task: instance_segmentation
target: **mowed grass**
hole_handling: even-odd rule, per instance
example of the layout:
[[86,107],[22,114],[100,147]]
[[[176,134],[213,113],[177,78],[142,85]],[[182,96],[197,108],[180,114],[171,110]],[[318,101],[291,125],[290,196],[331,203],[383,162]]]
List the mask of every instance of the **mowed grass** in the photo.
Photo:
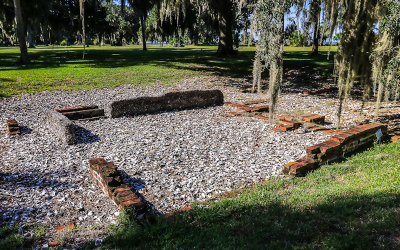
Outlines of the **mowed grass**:
[[[0,97],[5,97],[47,90],[88,90],[94,88],[111,88],[126,84],[133,84],[139,86],[171,85],[185,78],[202,75],[217,75],[231,77],[246,77],[251,75],[255,47],[240,47],[238,56],[230,58],[223,58],[216,56],[217,46],[188,46],[181,48],[150,46],[147,52],[142,51],[140,46],[113,47],[109,46],[105,47],[91,46],[87,48],[86,58],[82,61],[82,48],[77,46],[67,47],[50,47],[29,48],[30,65],[22,66],[17,63],[19,56],[19,48],[0,48]],[[287,47],[285,55],[286,68],[297,68],[302,67],[327,73],[331,72],[333,61],[326,58],[328,47],[321,47],[322,54],[317,57],[310,57],[310,47],[301,47],[291,48]]]
[[245,191],[238,197],[211,203],[209,208],[195,207],[193,210],[171,220],[162,217],[142,226],[128,220],[111,234],[103,247],[107,249],[114,248],[121,249],[400,249],[400,169],[398,165],[400,158],[400,143],[395,144],[381,145],[352,157],[341,163],[323,167],[303,178],[272,178],[250,190]]

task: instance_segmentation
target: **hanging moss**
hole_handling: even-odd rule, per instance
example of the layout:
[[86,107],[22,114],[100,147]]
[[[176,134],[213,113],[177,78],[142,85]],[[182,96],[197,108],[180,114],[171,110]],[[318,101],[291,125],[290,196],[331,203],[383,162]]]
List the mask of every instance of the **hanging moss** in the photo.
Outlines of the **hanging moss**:
[[289,10],[292,5],[292,1],[286,0],[280,0],[276,1],[268,0],[259,0],[256,6],[255,11],[254,18],[252,22],[252,29],[259,37],[257,44],[257,50],[253,70],[253,86],[258,85],[260,90],[261,73],[265,69],[269,69],[269,88],[268,93],[270,101],[269,116],[270,122],[272,122],[275,113],[280,87],[282,82],[283,68],[284,22],[284,16]]

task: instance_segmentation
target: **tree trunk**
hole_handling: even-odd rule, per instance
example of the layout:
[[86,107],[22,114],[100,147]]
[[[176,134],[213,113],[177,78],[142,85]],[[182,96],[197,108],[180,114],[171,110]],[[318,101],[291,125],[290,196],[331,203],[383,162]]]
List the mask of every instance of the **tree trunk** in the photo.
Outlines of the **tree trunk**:
[[[124,13],[125,15],[125,10],[126,0],[121,0],[121,14],[123,18],[125,18]],[[121,47],[123,44],[123,37],[124,39],[123,33],[121,33],[119,34],[119,38],[118,42]]]
[[85,57],[86,40],[85,24],[84,9],[84,4],[85,0],[80,0],[80,12],[82,23],[82,36],[83,50],[83,54],[82,58],[84,61]]
[[313,17],[314,21],[314,27],[313,38],[312,51],[312,55],[317,55],[319,54],[319,50],[318,50],[320,34],[319,35],[320,24],[320,20],[321,4],[320,0],[315,0],[311,3],[315,5],[314,9],[314,13],[311,13],[315,16]]
[[27,47],[26,42],[26,40],[24,28],[24,23],[22,15],[21,6],[20,0],[13,0],[14,4],[15,14],[17,26],[17,34],[19,42],[20,52],[21,52],[20,59],[21,64],[27,64],[29,63]]
[[27,40],[28,48],[35,48],[35,45],[34,32],[31,26],[32,25],[28,25],[27,30]]
[[147,51],[146,41],[145,32],[145,17],[146,19],[145,15],[147,14],[143,14],[141,17],[141,21],[142,35],[143,51]]
[[125,0],[121,0],[121,13],[124,14],[125,8],[126,3]]
[[218,13],[218,20],[219,40],[218,49],[217,53],[222,56],[228,56],[235,55],[237,52],[233,48],[233,34],[232,29],[234,20],[233,5],[231,0],[220,0],[219,8]]

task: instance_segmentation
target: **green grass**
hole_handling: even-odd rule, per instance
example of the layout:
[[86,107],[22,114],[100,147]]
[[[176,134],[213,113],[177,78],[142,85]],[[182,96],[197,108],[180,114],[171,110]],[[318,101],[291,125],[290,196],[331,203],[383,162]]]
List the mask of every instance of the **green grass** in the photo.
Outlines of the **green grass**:
[[22,235],[18,234],[18,228],[16,227],[9,227],[5,226],[0,228],[0,249],[16,249],[22,247],[24,240]]
[[400,158],[400,143],[380,146],[352,157],[341,163],[323,167],[303,178],[271,179],[251,190],[246,191],[234,199],[224,199],[211,205],[208,209],[195,207],[193,211],[186,213],[172,222],[160,217],[153,223],[140,226],[134,223],[126,223],[108,238],[104,248],[171,249],[324,249],[400,249],[400,169],[398,165]]
[[[139,46],[116,47],[102,47],[90,46],[87,50],[86,60],[82,60],[82,47],[71,47],[40,47],[29,50],[31,64],[27,66],[18,65],[19,52],[18,48],[0,48],[0,97],[5,97],[47,90],[88,90],[94,88],[110,88],[126,84],[133,84],[138,86],[161,85],[169,85],[180,81],[185,78],[202,75],[218,75],[232,77],[245,77],[251,75],[251,70],[255,47],[241,47],[238,56],[231,58],[216,57],[216,46],[189,46],[180,48],[149,46],[149,51],[143,52]],[[300,47],[292,48],[288,47],[285,56],[285,68],[301,68],[305,70],[317,70],[323,72],[331,72],[333,56],[329,62],[326,58],[327,48],[321,47],[322,55],[317,57],[309,56],[311,49],[307,47]]]

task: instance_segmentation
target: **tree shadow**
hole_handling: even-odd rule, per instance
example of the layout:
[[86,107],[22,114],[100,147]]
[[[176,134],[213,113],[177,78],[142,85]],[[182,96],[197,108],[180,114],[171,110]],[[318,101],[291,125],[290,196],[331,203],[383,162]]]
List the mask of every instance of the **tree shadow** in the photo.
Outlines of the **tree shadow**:
[[[321,249],[395,249],[400,247],[400,212],[399,208],[400,195],[393,193],[377,193],[367,195],[356,195],[349,197],[334,197],[320,204],[310,207],[299,207],[288,205],[279,200],[267,203],[254,201],[244,202],[226,200],[220,204],[206,209],[198,208],[169,220],[161,217],[154,223],[148,224],[142,227],[125,226],[111,236],[106,243],[106,247],[127,248],[134,245],[138,248],[155,248],[162,247],[166,248],[193,249]],[[268,193],[268,189],[263,191]]]
[[90,131],[80,126],[76,125],[74,125],[75,132],[75,136],[77,141],[77,144],[88,144],[95,143],[100,141],[100,138],[96,135],[94,134]]
[[[74,67],[95,68],[121,68],[125,67],[150,65],[184,70],[210,72],[219,76],[227,76],[235,78],[239,78],[250,75],[252,70],[252,63],[255,51],[240,51],[237,56],[229,58],[224,58],[218,57],[215,53],[215,49],[201,48],[151,48],[145,52],[138,48],[106,49],[101,49],[87,50],[87,60],[81,60],[82,52],[80,49],[73,48],[66,50],[39,50],[30,54],[31,64],[26,66],[20,66],[12,62],[17,57],[15,53],[2,53],[2,58],[0,58],[0,71],[9,70],[15,70],[64,67],[66,65],[74,65]],[[284,65],[285,69],[297,69],[301,66],[309,66],[310,70],[318,72],[326,71],[331,72],[333,59],[326,61],[326,52],[321,52],[321,55],[314,57],[310,57],[309,52],[285,52],[285,60]],[[327,62],[321,65],[320,60]]]

